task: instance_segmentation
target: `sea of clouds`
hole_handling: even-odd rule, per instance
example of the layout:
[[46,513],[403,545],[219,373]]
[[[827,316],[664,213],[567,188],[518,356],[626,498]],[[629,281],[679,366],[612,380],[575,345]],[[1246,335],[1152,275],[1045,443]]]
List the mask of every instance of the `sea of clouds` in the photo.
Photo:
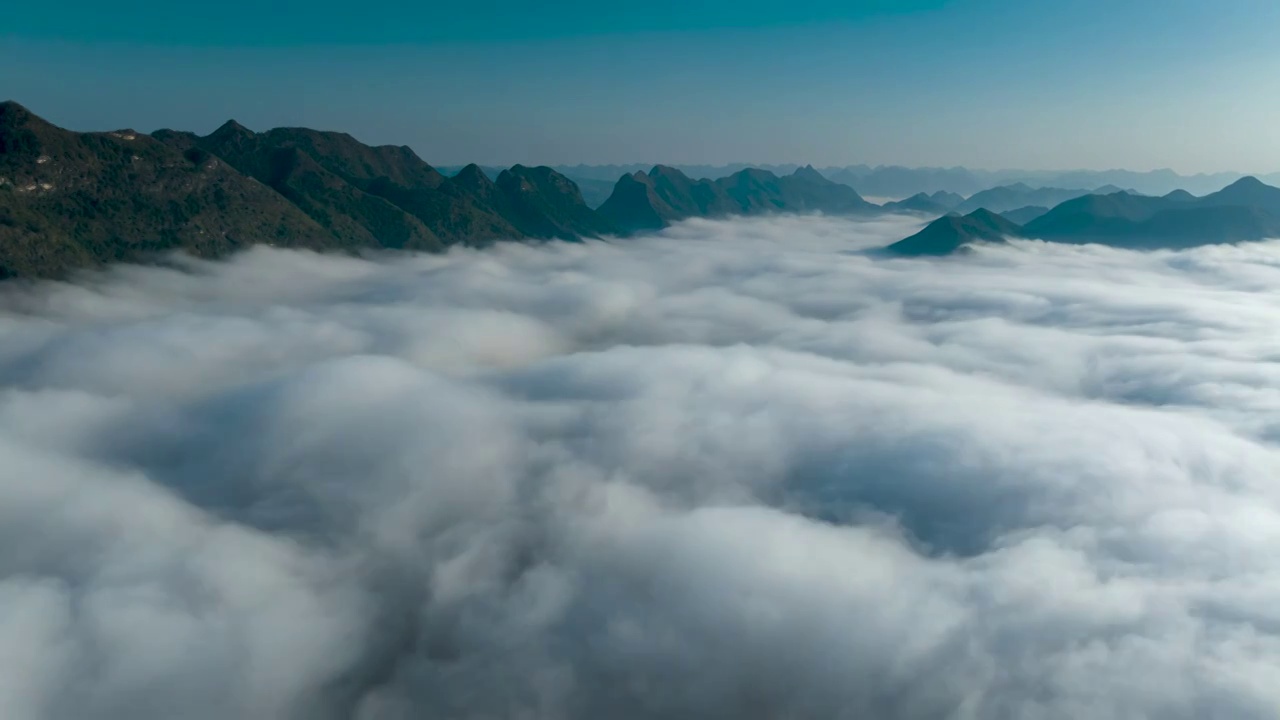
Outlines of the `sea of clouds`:
[[788,218],[686,223],[644,239],[353,259],[258,248],[218,264],[184,260],[169,268],[120,267],[66,284],[0,284],[0,713],[6,720],[829,719],[907,720],[1276,718],[1280,701],[1280,243],[1149,253],[1025,242],[943,259],[881,259],[865,252],[913,232],[918,221]]

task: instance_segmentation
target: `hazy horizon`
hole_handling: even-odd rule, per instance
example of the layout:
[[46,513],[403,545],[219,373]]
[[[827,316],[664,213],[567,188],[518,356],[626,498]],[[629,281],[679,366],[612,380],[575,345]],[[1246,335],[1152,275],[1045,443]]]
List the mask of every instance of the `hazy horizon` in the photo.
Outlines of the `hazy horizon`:
[[185,5],[140,2],[121,6],[24,4],[10,11],[0,38],[0,85],[8,95],[70,129],[170,127],[208,132],[231,115],[253,129],[290,125],[344,130],[370,143],[408,145],[433,164],[615,164],[636,160],[704,164],[797,162],[833,166],[852,164],[1057,170],[1072,168],[1268,173],[1280,169],[1280,127],[1261,120],[1280,114],[1280,62],[1269,32],[1280,23],[1280,5],[1253,0],[1214,3],[1081,0],[1047,7],[1004,0],[776,4],[715,2],[690,8],[671,2],[641,9],[576,3],[427,7],[395,2],[363,15],[329,2],[260,6],[232,0],[211,17]]
[[[715,163],[662,159],[607,162],[548,162],[535,164],[561,168],[601,168],[622,167],[651,168],[657,165],[676,167],[713,167],[717,168],[754,167],[770,169],[787,168],[786,172],[809,165],[821,170],[846,169],[864,167],[872,169],[901,168],[913,170],[964,171],[983,174],[1027,173],[1035,174],[1100,173],[1126,172],[1140,174],[1168,173],[1187,178],[1227,175],[1262,176],[1280,174],[1280,167],[1273,169],[1251,169],[1229,168],[1212,171],[1182,172],[1167,166],[1144,168],[1114,166],[1110,167],[990,167],[970,165],[913,165],[891,162],[872,163],[856,162],[829,164],[814,160],[792,160],[771,162],[738,160]],[[103,126],[85,125],[81,126],[60,122],[18,97],[0,97],[0,102],[13,101],[60,127],[79,132],[103,132],[126,129],[149,134],[161,130],[191,131],[205,136],[232,120],[255,132],[263,132],[282,127],[308,127],[314,130],[352,134],[355,139],[372,145],[409,146],[427,162],[437,168],[456,169],[472,164],[484,167],[509,167],[519,164],[529,165],[534,163],[468,161],[455,163],[442,163],[425,156],[417,149],[407,143],[394,141],[382,142],[368,141],[344,128],[300,125],[275,125],[254,127],[242,122],[234,113],[214,123],[203,123],[200,128],[130,124]]]

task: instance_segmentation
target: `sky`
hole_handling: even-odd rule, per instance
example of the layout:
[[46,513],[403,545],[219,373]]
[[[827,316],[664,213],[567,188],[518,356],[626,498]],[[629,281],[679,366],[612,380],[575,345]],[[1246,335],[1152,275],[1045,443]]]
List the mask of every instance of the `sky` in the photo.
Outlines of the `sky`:
[[0,34],[0,93],[73,130],[171,127],[208,133],[231,116],[255,130],[288,124],[344,130],[369,143],[408,144],[432,164],[731,163],[887,164],[1040,169],[1172,168],[1180,172],[1271,172],[1280,167],[1280,47],[1274,43],[1280,5],[1269,0],[1065,0],[1049,3],[1014,0],[871,0],[864,2],[514,2],[384,2],[364,8],[327,0],[266,3],[230,0],[215,5],[144,0],[116,5],[87,0],[59,0],[8,7]]

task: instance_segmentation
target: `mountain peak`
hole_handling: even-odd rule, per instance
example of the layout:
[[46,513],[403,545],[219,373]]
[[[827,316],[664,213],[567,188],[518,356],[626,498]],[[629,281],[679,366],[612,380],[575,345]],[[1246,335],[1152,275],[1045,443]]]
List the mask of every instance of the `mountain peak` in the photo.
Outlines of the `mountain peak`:
[[995,222],[999,220],[1000,216],[985,208],[978,208],[963,217],[985,222]]
[[1276,195],[1280,195],[1280,189],[1266,184],[1253,176],[1245,176],[1205,198],[1234,199],[1253,202],[1265,197],[1270,198]]
[[2,101],[0,105],[0,128],[16,128],[20,126],[29,126],[34,123],[41,124],[47,124],[43,120],[15,101]]
[[237,136],[252,136],[256,134],[232,118],[229,119],[208,137],[220,139]]
[[889,246],[886,250],[893,254],[913,256],[946,255],[961,251],[976,242],[1003,242],[1010,237],[1020,237],[1022,233],[1020,226],[984,208],[980,208],[966,215],[949,214],[934,221],[917,233]]
[[490,184],[492,182],[477,164],[473,163],[466,166],[455,175],[453,179],[457,182],[471,187]]
[[827,178],[820,173],[810,164],[793,171],[793,177],[819,182],[826,182]]
[[42,145],[41,136],[47,134],[53,127],[14,101],[6,101],[0,104],[0,160],[6,156],[15,157],[38,154]]
[[1224,190],[1241,189],[1256,189],[1262,187],[1268,187],[1267,185],[1254,176],[1245,176],[1227,186]]
[[669,177],[684,177],[684,173],[673,167],[661,164],[657,164],[652,167],[648,173],[649,178],[655,178],[664,176]]
[[0,101],[0,115],[7,115],[11,113],[29,115],[30,111],[26,108],[17,102],[12,100],[7,100],[3,101]]
[[738,176],[747,177],[766,177],[777,178],[776,174],[766,169],[755,167],[746,167],[730,175],[730,177]]
[[1199,204],[1210,206],[1232,205],[1255,206],[1280,217],[1280,189],[1266,184],[1252,176],[1246,176],[1236,181],[1219,191],[1201,198]]
[[928,194],[921,192],[901,200],[886,203],[882,206],[886,211],[919,213],[937,216],[944,216],[947,212],[948,208],[932,199]]

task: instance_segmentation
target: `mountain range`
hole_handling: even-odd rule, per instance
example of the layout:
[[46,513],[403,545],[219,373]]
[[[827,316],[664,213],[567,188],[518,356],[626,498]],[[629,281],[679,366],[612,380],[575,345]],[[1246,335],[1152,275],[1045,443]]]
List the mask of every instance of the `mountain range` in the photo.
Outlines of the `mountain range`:
[[[1161,195],[1176,189],[1186,189],[1197,194],[1210,193],[1246,175],[1234,172],[1182,175],[1167,169],[1140,172],[1127,170],[1068,170],[1064,171],[1006,170],[986,170],[961,167],[943,168],[913,168],[897,166],[879,166],[856,165],[844,167],[819,168],[829,179],[849,185],[867,197],[906,197],[922,192],[929,194],[946,191],[968,196],[996,186],[1024,185],[1032,187],[1080,188],[1093,192],[1106,192],[1109,187],[1129,189],[1142,194]],[[1280,183],[1280,172],[1265,176],[1268,181]]]
[[901,200],[887,202],[882,206],[886,211],[932,215],[942,215],[946,214],[965,201],[964,197],[958,194],[944,191],[939,191],[931,194],[921,192]]
[[717,217],[768,212],[795,212],[818,211],[835,214],[861,214],[883,212],[881,207],[865,201],[852,188],[829,180],[810,166],[800,168],[788,175],[779,176],[767,170],[750,167],[718,180],[692,179],[675,168],[658,165],[646,172],[638,171],[619,179],[612,194],[598,210],[614,226],[626,232],[657,229],[688,217]]
[[76,269],[182,250],[200,257],[217,257],[255,243],[346,252],[383,248],[438,251],[457,245],[481,246],[502,240],[574,240],[655,230],[685,219],[782,212],[815,212],[850,215],[905,212],[940,218],[892,249],[906,254],[945,254],[974,242],[1026,236],[1069,242],[1100,242],[1127,247],[1164,247],[1280,236],[1280,191],[1250,176],[1200,199],[1182,190],[1155,198],[1104,186],[1102,194],[1015,183],[980,191],[968,198],[944,189],[879,206],[812,166],[794,166],[782,175],[767,168],[742,168],[717,179],[696,178],[675,167],[659,165],[622,174],[596,209],[587,203],[577,182],[551,167],[482,168],[473,164],[441,173],[405,146],[369,146],[344,133],[285,127],[256,133],[231,120],[208,135],[162,129],[149,135],[126,130],[81,133],[55,127],[14,102],[0,103],[0,277],[57,277]]
[[473,166],[448,179],[405,147],[363,145],[347,134],[289,127],[256,134],[231,120],[208,136],[165,130],[146,135],[129,130],[95,133],[70,132],[48,123],[14,102],[0,103],[0,276],[57,276],[71,269],[178,249],[209,258],[258,242],[323,250],[401,248],[434,251],[455,244],[481,245],[500,239],[578,238],[615,232],[615,228],[584,204],[575,184],[548,168],[509,167],[492,180]]
[[[1208,194],[1246,176],[1242,173],[1222,173],[1181,175],[1169,170],[1139,172],[1124,170],[1077,170],[1069,171],[983,170],[964,168],[918,168],[855,165],[842,167],[828,166],[816,168],[824,177],[853,188],[863,197],[903,199],[896,202],[924,208],[918,196],[923,195],[939,202],[937,196],[952,196],[960,199],[916,212],[954,211],[966,197],[1004,187],[1014,189],[1015,193],[1060,188],[1059,194],[1003,202],[985,198],[963,209],[963,214],[983,206],[1001,213],[1029,206],[1050,207],[1065,199],[1086,194],[1107,194],[1124,188],[1135,194],[1162,195],[1176,189],[1185,189],[1197,194]],[[587,204],[595,209],[610,196],[618,176],[648,171],[652,165],[631,164],[627,165],[577,165],[552,167],[577,183]],[[752,167],[783,175],[792,174],[800,165],[763,165],[731,164],[719,166],[672,164],[666,166],[693,177],[723,177]],[[1280,172],[1257,177],[1272,184],[1280,184]],[[502,168],[484,165],[485,174],[495,178]],[[461,170],[462,166],[440,167],[442,174],[451,175]]]
[[947,255],[963,251],[976,242],[1001,242],[1010,237],[1022,237],[1020,226],[987,209],[978,209],[966,215],[948,214],[930,223],[917,233],[890,246],[888,250],[895,254],[909,256]]
[[998,186],[977,192],[950,209],[963,214],[982,208],[998,213],[1002,213],[1030,206],[1051,207],[1071,199],[1091,194],[1109,194],[1123,190],[1113,185],[1106,185],[1092,190],[1051,187],[1033,187],[1020,182],[1009,185]]
[[178,248],[200,257],[216,257],[257,242],[319,250],[404,249],[436,251],[455,245],[484,245],[499,240],[582,239],[654,229],[683,218],[782,212],[866,213],[882,211],[847,186],[832,182],[809,166],[782,177],[762,168],[746,168],[717,180],[696,180],[663,165],[621,177],[598,211],[588,206],[576,182],[548,167],[516,166],[496,171],[469,165],[446,176],[404,146],[369,146],[344,133],[286,127],[257,133],[231,120],[206,136],[166,129],[147,135],[130,130],[81,133],[56,127],[14,102],[0,103],[0,276],[60,276],[73,269],[122,260],[137,260]]
[[[941,191],[967,196],[995,187],[1022,184],[1032,187],[1080,188],[1094,193],[1107,192],[1108,187],[1121,188],[1148,195],[1162,195],[1176,189],[1185,189],[1197,195],[1213,192],[1247,175],[1239,172],[1202,173],[1185,175],[1166,169],[1148,171],[1114,170],[1031,170],[1018,169],[990,170],[961,167],[942,168],[862,165],[838,166],[817,165],[817,170],[830,180],[851,186],[865,198],[907,198],[919,193],[931,195]],[[597,197],[603,203],[609,186],[621,175],[648,170],[650,164],[623,164],[619,165],[560,165],[553,168],[580,184],[589,204]],[[768,170],[779,175],[791,174],[800,164],[758,164],[694,165],[673,163],[669,165],[692,177],[722,177],[750,167]],[[1280,185],[1280,172],[1256,176],[1265,182]]]
[[890,252],[903,255],[946,255],[980,242],[1002,242],[1009,238],[1031,238],[1068,243],[1096,243],[1127,249],[1164,249],[1280,238],[1280,188],[1268,185],[1253,177],[1245,177],[1218,191],[1198,198],[1185,191],[1175,191],[1156,198],[1123,191],[1070,198],[1023,224],[981,208],[965,215],[951,214],[931,222],[919,232],[886,248]]

